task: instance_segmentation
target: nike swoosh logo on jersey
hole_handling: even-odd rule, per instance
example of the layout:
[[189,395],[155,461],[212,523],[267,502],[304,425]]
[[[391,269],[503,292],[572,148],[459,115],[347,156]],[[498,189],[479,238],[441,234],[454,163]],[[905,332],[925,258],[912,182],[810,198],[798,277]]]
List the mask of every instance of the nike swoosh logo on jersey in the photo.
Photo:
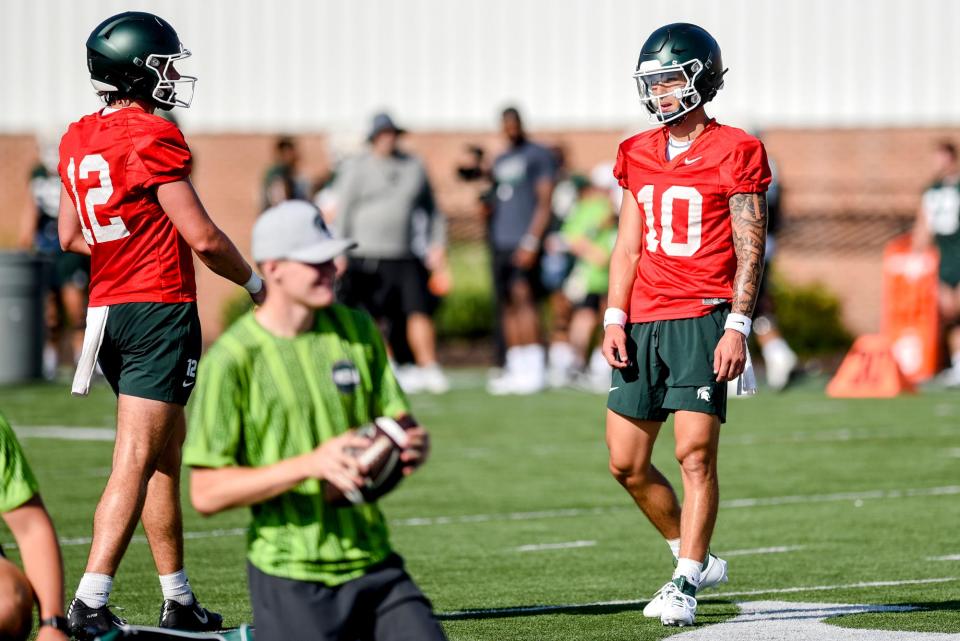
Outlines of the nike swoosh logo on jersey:
[[206,611],[202,610],[194,610],[194,614],[201,624],[208,624],[208,616]]
[[615,391],[619,389],[619,386],[615,386],[617,387],[612,387],[610,388],[608,393],[611,392]]
[[685,165],[689,165],[694,163],[698,161],[703,157],[701,156],[694,158],[690,158],[684,159],[684,163]]
[[195,381],[183,381],[182,385],[184,386],[182,387],[189,387],[195,384]]

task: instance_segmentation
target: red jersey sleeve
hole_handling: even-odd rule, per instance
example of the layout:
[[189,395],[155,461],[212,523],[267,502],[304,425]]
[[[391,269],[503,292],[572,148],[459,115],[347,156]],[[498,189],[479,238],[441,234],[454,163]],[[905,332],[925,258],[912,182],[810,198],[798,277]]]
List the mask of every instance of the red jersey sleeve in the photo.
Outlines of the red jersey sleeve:
[[163,184],[188,178],[192,168],[192,155],[179,129],[171,123],[167,123],[161,128],[152,128],[134,137],[134,145],[141,167],[143,187],[150,188]]
[[759,140],[752,138],[740,142],[732,152],[729,162],[724,164],[730,173],[724,182],[727,186],[726,196],[728,200],[732,196],[739,193],[761,193],[766,191],[771,181],[771,173],[763,145]]
[[613,174],[619,185],[623,188],[628,189],[627,174],[627,161],[623,143],[622,142],[618,148],[616,161],[613,168]]

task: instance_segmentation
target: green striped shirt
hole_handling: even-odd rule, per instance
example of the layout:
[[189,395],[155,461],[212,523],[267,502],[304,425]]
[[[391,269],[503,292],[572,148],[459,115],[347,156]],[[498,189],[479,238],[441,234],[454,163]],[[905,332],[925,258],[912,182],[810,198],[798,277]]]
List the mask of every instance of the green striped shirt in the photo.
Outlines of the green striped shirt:
[[[197,467],[265,466],[312,451],[323,441],[382,416],[396,416],[409,412],[408,403],[389,366],[379,330],[368,314],[340,305],[317,310],[315,328],[294,338],[277,337],[262,327],[250,312],[231,326],[201,359],[183,456],[185,465]],[[385,519],[376,505],[335,508],[323,501],[323,482],[310,479],[279,496],[251,507],[253,518],[248,536],[248,558],[255,567],[272,576],[337,585],[363,575],[371,566],[384,560],[391,552]]]
[[0,414],[0,513],[6,513],[22,505],[38,492],[38,484],[11,427],[4,417]]

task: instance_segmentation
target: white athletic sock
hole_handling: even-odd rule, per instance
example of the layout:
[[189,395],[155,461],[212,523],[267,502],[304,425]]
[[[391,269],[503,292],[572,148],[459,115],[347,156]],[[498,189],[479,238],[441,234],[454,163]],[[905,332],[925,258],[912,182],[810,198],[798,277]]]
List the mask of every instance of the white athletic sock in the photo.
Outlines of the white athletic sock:
[[675,559],[679,559],[680,547],[680,538],[673,539],[666,539],[666,543],[667,543]]
[[699,586],[701,579],[701,572],[702,562],[687,558],[679,558],[676,567],[673,578],[683,577],[696,586]]
[[793,351],[782,337],[778,337],[768,342],[762,347],[762,351],[765,361],[775,360],[778,358],[788,359],[794,356]]
[[181,571],[166,575],[160,575],[159,578],[163,594],[165,600],[173,600],[180,604],[185,606],[193,604],[195,600],[191,587],[184,569],[179,570]]
[[80,599],[83,603],[92,608],[100,608],[107,604],[108,599],[112,589],[113,577],[108,575],[93,573],[85,573],[82,577],[75,596]]

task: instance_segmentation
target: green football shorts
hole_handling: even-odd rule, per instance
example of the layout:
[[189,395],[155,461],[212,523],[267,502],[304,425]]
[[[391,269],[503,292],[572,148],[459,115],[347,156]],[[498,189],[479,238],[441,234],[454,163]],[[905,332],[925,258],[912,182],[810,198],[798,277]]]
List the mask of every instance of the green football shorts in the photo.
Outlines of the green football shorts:
[[723,333],[729,306],[724,305],[701,317],[684,319],[654,321],[627,325],[627,355],[630,363],[625,369],[614,369],[607,407],[618,414],[637,419],[662,422],[675,410],[687,410],[716,415],[723,424],[726,417],[727,384],[718,382],[713,371],[714,351]]
[[115,393],[182,405],[186,405],[196,381],[196,371],[202,348],[201,330],[196,303],[153,303],[142,302],[110,305],[103,340],[99,353],[98,361],[105,376]]

